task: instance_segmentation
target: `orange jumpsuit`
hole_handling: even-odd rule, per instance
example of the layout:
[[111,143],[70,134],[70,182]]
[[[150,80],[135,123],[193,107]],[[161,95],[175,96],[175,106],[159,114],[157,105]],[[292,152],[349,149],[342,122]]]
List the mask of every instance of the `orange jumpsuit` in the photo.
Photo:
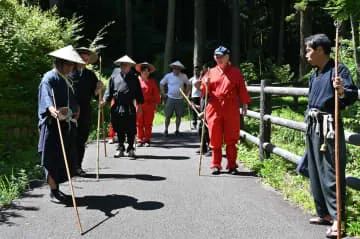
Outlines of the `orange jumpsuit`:
[[161,100],[158,88],[154,80],[149,78],[145,81],[139,75],[139,80],[142,92],[144,98],[144,102],[142,105],[142,114],[137,115],[137,134],[138,142],[144,143],[146,142],[150,142],[151,135],[152,131],[152,125],[154,117],[156,105],[161,103]]
[[[222,169],[221,164],[222,155],[221,148],[224,142],[226,145],[226,155],[228,162],[226,169],[233,169],[238,167],[236,163],[237,153],[236,145],[239,139],[240,131],[240,104],[248,104],[251,102],[250,97],[247,91],[243,77],[240,71],[229,63],[223,70],[218,66],[211,68],[209,72],[203,77],[209,77],[208,88],[209,101],[206,107],[206,118],[209,128],[210,142],[210,146],[212,150],[212,160],[211,169],[216,168]],[[201,86],[202,94],[205,94],[205,82],[203,81]]]

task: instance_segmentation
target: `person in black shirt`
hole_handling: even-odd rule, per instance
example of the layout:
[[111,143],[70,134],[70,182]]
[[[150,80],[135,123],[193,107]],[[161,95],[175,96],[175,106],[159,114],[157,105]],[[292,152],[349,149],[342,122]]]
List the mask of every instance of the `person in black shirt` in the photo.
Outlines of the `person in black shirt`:
[[[120,66],[120,69],[116,68],[113,72],[110,79],[103,98],[102,105],[103,106],[114,98],[115,102],[111,107],[111,122],[113,125],[114,129],[118,136],[118,145],[116,153],[113,157],[123,157],[125,150],[124,142],[126,135],[128,146],[126,150],[129,157],[135,158],[134,142],[137,131],[136,130],[136,114],[142,114],[142,106],[144,100],[140,84],[138,78],[135,73],[131,70],[131,66],[135,66],[136,63],[126,55],[114,62],[115,64]],[[138,106],[137,111],[134,103],[135,99]]]
[[102,82],[98,79],[94,72],[86,68],[87,64],[92,64],[96,62],[98,58],[97,54],[89,49],[84,47],[76,49],[79,54],[83,60],[86,64],[78,64],[75,70],[71,73],[70,77],[72,80],[75,93],[75,97],[80,107],[80,116],[78,120],[78,135],[77,142],[78,154],[77,167],[76,171],[79,176],[85,176],[86,172],[82,168],[82,164],[85,152],[86,143],[88,139],[92,121],[91,120],[92,113],[91,102],[92,99],[96,99],[99,94],[104,86]]
[[[327,237],[336,237],[337,225],[336,185],[335,164],[334,126],[335,96],[335,90],[337,90],[339,98],[339,108],[343,109],[347,106],[353,104],[356,100],[358,95],[358,91],[351,78],[350,71],[343,64],[339,64],[338,69],[338,73],[339,77],[335,78],[334,60],[330,58],[331,47],[331,43],[328,37],[323,34],[316,34],[305,39],[306,49],[306,58],[309,63],[316,68],[311,75],[309,79],[309,95],[308,106],[306,114],[307,129],[306,136],[306,146],[308,158],[308,166],[311,189],[318,217],[310,219],[310,223],[315,224],[334,224],[327,231]],[[345,178],[346,156],[346,148],[343,125],[339,115],[339,146],[341,201],[341,215],[344,219],[345,209]]]

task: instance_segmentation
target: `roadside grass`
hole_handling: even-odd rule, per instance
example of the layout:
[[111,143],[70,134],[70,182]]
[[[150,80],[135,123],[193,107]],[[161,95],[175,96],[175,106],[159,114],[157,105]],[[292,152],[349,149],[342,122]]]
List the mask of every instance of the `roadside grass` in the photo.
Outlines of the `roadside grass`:
[[[264,183],[270,185],[283,193],[284,199],[302,208],[307,212],[314,214],[316,213],[311,193],[308,179],[296,173],[296,165],[272,153],[269,158],[260,163],[258,147],[243,140],[239,146],[238,157],[240,161],[259,175]],[[271,134],[271,143],[281,148],[285,149],[298,155],[302,155],[305,150],[305,137],[304,133],[294,130],[279,126],[272,125]],[[360,236],[360,192],[347,187],[346,214],[346,220],[347,234],[353,236]],[[292,97],[281,97],[272,101],[277,104],[286,106],[273,110],[272,115],[296,121],[303,122],[306,103],[303,99],[299,98],[299,107],[295,109],[291,108]],[[356,146],[347,144],[347,165],[346,174],[351,176],[360,177],[360,148]],[[349,117],[344,119],[345,130],[351,132],[359,133],[359,121],[357,117],[358,102],[344,112],[343,116]],[[258,137],[259,131],[259,121],[247,117],[245,120],[244,130]]]

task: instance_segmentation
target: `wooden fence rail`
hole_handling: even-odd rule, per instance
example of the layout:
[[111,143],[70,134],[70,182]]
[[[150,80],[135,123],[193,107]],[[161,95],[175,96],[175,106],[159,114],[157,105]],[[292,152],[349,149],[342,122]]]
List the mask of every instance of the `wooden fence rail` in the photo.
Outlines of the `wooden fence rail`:
[[[243,130],[240,131],[240,137],[259,146],[259,156],[261,161],[268,156],[267,153],[274,153],[294,163],[298,163],[301,157],[286,150],[278,147],[270,143],[271,141],[271,124],[283,126],[292,129],[304,132],[306,131],[306,124],[303,122],[299,122],[278,117],[271,116],[271,94],[294,96],[308,96],[308,88],[280,87],[271,87],[267,86],[268,82],[267,80],[262,80],[260,86],[248,86],[247,88],[250,93],[260,93],[260,113],[248,110],[246,117],[254,118],[260,120],[260,133],[259,138],[256,137]],[[345,138],[347,143],[360,146],[360,134],[345,132]],[[360,91],[359,90],[358,99],[360,95]]]

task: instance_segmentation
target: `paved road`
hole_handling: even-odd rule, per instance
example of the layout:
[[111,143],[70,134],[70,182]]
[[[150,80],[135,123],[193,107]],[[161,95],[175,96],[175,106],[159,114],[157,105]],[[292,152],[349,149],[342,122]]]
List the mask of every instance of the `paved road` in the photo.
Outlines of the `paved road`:
[[[246,169],[241,167],[242,174],[234,176],[224,173],[215,177],[210,174],[210,158],[204,158],[201,176],[197,175],[199,156],[195,153],[198,148],[198,140],[194,131],[190,131],[188,122],[182,124],[183,137],[175,137],[171,133],[166,141],[162,136],[163,126],[154,127],[154,142],[152,148],[137,148],[138,159],[120,158],[116,159],[111,156],[115,153],[115,145],[108,145],[109,158],[101,157],[101,181],[95,180],[96,144],[90,144],[86,151],[85,168],[89,174],[88,178],[74,178],[73,184],[84,234],[80,236],[72,207],[49,202],[48,190],[47,186],[37,187],[30,191],[21,199],[14,202],[14,207],[0,212],[0,239],[32,238],[37,239],[48,238],[152,238],[160,239],[177,238],[192,239],[225,238],[278,239],[282,238],[291,239],[312,239],[325,238],[326,227],[310,225],[306,222],[310,216],[283,199],[281,194],[262,184],[259,179]],[[65,193],[71,194],[67,183],[60,186]],[[174,131],[172,124],[169,133]]]

